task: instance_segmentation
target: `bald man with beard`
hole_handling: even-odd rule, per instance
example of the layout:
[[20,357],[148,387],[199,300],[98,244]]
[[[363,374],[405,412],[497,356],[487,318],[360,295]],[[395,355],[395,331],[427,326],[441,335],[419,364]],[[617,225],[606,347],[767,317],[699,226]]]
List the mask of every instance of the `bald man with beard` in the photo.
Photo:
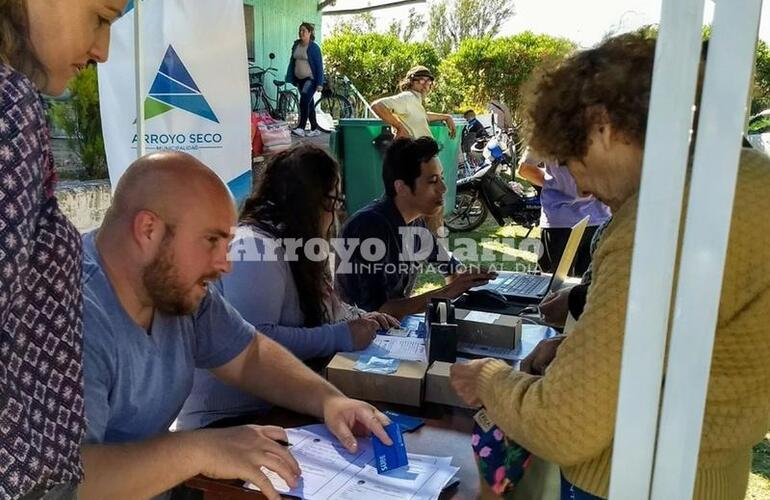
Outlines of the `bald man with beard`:
[[140,158],[125,172],[116,189],[113,202],[100,229],[83,236],[84,358],[85,405],[88,428],[82,455],[86,474],[79,498],[151,498],[200,473],[215,478],[248,480],[258,485],[270,500],[279,498],[260,468],[265,467],[279,474],[291,487],[296,485],[301,471],[288,449],[275,441],[287,439],[284,430],[274,426],[250,426],[171,433],[167,431],[190,391],[195,367],[208,369],[219,379],[282,407],[319,417],[350,451],[355,451],[354,433],[370,431],[390,443],[382,427],[389,419],[369,404],[347,398],[275,342],[255,331],[222,297],[210,283],[231,269],[226,254],[237,213],[227,188],[211,170],[188,154],[164,152]]

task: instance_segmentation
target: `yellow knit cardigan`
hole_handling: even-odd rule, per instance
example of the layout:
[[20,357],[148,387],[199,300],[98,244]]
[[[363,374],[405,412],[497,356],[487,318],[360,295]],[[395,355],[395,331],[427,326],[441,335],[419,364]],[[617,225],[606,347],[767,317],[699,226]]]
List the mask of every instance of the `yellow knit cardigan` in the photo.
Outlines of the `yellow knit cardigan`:
[[[584,311],[571,334],[563,341],[552,364],[542,378],[514,371],[500,361],[489,362],[484,366],[478,382],[478,393],[490,416],[509,437],[540,457],[558,464],[567,479],[580,488],[597,496],[607,497],[617,400],[637,201],[634,196],[615,214],[594,256],[594,274]],[[770,161],[755,151],[743,150],[741,160],[721,297],[694,496],[696,500],[742,500],[745,494],[751,459],[751,448],[765,436],[770,424]]]

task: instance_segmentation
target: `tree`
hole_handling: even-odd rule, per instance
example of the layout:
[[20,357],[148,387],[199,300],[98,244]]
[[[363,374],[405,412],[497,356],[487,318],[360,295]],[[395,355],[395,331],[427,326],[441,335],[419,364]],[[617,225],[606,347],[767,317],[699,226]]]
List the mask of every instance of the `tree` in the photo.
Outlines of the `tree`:
[[417,13],[416,8],[411,8],[408,13],[408,17],[405,23],[400,20],[395,20],[391,22],[388,29],[388,33],[393,35],[405,42],[410,42],[418,32],[422,30],[426,24],[424,15]]
[[[770,108],[770,49],[765,41],[759,40],[755,51],[755,65],[751,93],[750,114],[753,115],[758,113],[763,110]],[[649,38],[657,38],[659,27],[655,24],[643,26],[635,31]],[[709,25],[705,25],[702,30],[702,39],[705,41],[710,39],[713,28]],[[768,120],[759,120],[751,125],[749,131],[752,132],[754,127],[765,128],[764,123]]]
[[770,49],[765,41],[759,40],[756,51],[754,82],[751,106],[751,113],[755,114],[763,110],[770,108]]
[[86,172],[86,177],[90,179],[101,179],[107,177],[107,169],[100,115],[96,65],[89,65],[78,74],[70,83],[69,88],[72,98],[67,102],[60,102],[54,103],[51,109],[51,118],[55,125],[63,130],[68,136],[70,146],[74,151]]
[[457,49],[462,41],[472,38],[495,37],[500,31],[502,25],[514,15],[513,0],[438,0],[430,5],[428,28],[428,38],[434,45],[442,57]]
[[432,45],[426,42],[408,43],[391,34],[371,33],[360,33],[347,29],[335,33],[323,40],[323,50],[326,70],[333,76],[345,75],[354,83],[363,96],[370,100],[394,93],[397,89],[397,85],[411,67],[420,64],[435,70],[439,67],[439,57]]
[[463,41],[457,51],[445,58],[439,67],[439,76],[435,90],[428,98],[435,109],[460,112],[469,109],[484,110],[491,100],[499,100],[509,106],[514,113],[520,105],[522,84],[527,80],[538,65],[544,62],[564,57],[575,49],[574,43],[566,39],[524,32],[510,37],[492,38],[470,38]]
[[332,34],[345,32],[364,33],[370,33],[376,31],[376,18],[369,12],[364,12],[364,13],[353,15],[346,19],[342,19],[335,24],[332,30]]

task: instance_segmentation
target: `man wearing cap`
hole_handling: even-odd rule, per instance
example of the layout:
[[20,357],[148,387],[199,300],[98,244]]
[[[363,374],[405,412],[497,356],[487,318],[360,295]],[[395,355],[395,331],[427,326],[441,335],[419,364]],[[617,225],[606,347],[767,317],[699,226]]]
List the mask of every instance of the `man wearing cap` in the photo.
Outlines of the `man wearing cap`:
[[432,88],[434,78],[430,70],[424,66],[415,66],[409,70],[405,79],[399,84],[402,92],[396,95],[382,98],[372,103],[372,109],[379,117],[393,128],[396,138],[406,137],[417,138],[425,136],[432,137],[428,122],[439,121],[444,121],[448,127],[451,138],[455,136],[455,125],[451,115],[427,112],[424,107],[424,100]]

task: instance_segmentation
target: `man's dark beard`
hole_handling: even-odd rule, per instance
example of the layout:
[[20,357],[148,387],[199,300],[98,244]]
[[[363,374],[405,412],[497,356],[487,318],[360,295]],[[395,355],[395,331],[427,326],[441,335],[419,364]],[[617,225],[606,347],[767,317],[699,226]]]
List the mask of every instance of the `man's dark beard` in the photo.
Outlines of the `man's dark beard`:
[[180,286],[174,263],[173,252],[163,245],[156,259],[144,268],[142,278],[144,287],[153,302],[154,307],[163,312],[172,315],[189,315],[196,311],[199,305],[186,298],[190,290],[185,290]]

